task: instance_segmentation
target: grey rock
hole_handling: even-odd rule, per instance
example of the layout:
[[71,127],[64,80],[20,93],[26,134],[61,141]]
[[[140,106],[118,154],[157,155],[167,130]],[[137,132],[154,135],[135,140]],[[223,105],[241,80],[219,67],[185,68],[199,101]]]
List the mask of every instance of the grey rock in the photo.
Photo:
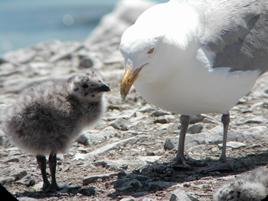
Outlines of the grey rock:
[[206,116],[207,115],[202,115],[204,114],[200,115],[202,114],[198,115],[191,115],[189,120],[189,124],[193,124],[198,122],[202,122],[203,120]]
[[15,168],[17,169],[13,169],[15,170],[9,175],[12,176],[15,178],[15,182],[17,180],[19,180],[25,176],[27,175],[27,171],[25,169],[19,168]]
[[265,118],[258,116],[260,117],[256,117],[246,120],[245,122],[241,122],[241,124],[246,123],[262,123],[266,121],[266,119],[263,119]]
[[146,107],[139,110],[139,111],[143,113],[146,113],[151,112],[155,110],[155,108],[151,107]]
[[112,150],[110,149],[115,149],[119,147],[123,147],[127,145],[129,143],[136,143],[136,142],[141,140],[146,139],[149,137],[147,136],[136,136],[138,137],[127,138],[129,139],[122,140],[112,143],[111,143],[93,151],[87,154],[80,155],[76,155],[74,159],[77,160],[84,160],[90,158],[94,158],[98,156],[98,155],[106,152],[107,151]]
[[27,187],[35,185],[36,181],[33,177],[34,176],[27,175],[21,179],[15,182],[26,186],[27,186]]
[[172,139],[168,138],[165,140],[164,146],[164,150],[173,150],[175,146],[174,147],[174,143],[170,140]]
[[80,60],[79,67],[82,68],[80,67],[85,68],[89,68],[93,67],[94,63],[93,62],[90,58],[81,58]]
[[88,184],[93,182],[99,179],[106,179],[111,177],[114,176],[118,175],[118,174],[117,172],[113,172],[113,173],[98,175],[93,175],[84,179],[83,180],[83,185],[88,185]]
[[[147,198],[142,198],[142,200],[140,201],[157,201],[157,199]],[[136,193],[135,195],[137,195]],[[141,194],[141,196],[142,196],[142,195]]]
[[178,189],[174,191],[173,191],[170,198],[170,201],[191,201],[191,200],[188,196],[184,190]]
[[122,201],[135,201],[138,200],[133,197],[127,197],[119,200]]
[[37,201],[40,199],[37,199],[29,197],[21,197],[20,196],[19,201]]
[[151,116],[156,117],[167,115],[171,114],[169,113],[171,112],[161,111],[163,110],[158,110],[156,111],[152,113],[151,112]]
[[154,124],[155,123],[165,124],[170,122],[170,118],[169,120],[167,117],[160,117],[162,118],[158,118],[154,120]]
[[129,126],[127,125],[127,121],[121,118],[118,119],[116,119],[112,124],[111,122],[111,126],[115,128],[116,129],[120,130],[125,131],[129,129]]
[[141,156],[138,158],[148,163],[154,163],[158,161],[161,157],[162,156]]
[[[226,144],[227,147],[231,147],[231,148],[235,149],[243,147],[246,147],[247,145],[243,143],[239,142],[232,141],[228,141]],[[219,144],[219,146],[221,149],[223,145],[221,144]]]
[[115,170],[119,171],[124,170],[130,168],[137,168],[146,164],[146,162],[142,160],[139,159],[135,160],[128,160],[121,159],[117,160],[100,160],[93,163],[96,166],[101,166],[105,167],[110,170]]
[[191,126],[188,128],[188,132],[191,134],[201,133],[200,132],[202,131],[203,127],[201,124],[198,124]]
[[14,180],[15,182],[15,178],[12,176],[3,176],[5,177],[0,177],[0,184],[4,184],[13,182]]
[[15,157],[16,158],[11,158],[6,161],[7,163],[10,162],[19,162],[20,161],[19,158]]
[[263,102],[261,106],[266,109],[268,109],[268,102]]
[[78,137],[78,139],[77,137],[75,141],[86,146],[90,146],[90,142],[87,136],[83,133],[84,134],[80,134]]

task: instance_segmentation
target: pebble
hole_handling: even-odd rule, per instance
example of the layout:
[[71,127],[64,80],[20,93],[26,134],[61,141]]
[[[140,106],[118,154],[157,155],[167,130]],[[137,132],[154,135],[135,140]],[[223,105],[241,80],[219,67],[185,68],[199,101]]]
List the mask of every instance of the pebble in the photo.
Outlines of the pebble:
[[[243,143],[239,142],[232,141],[228,141],[226,144],[227,147],[231,147],[231,148],[235,149],[243,147],[246,147],[247,145]],[[221,149],[223,145],[221,144],[219,144],[219,146]]]
[[158,110],[156,111],[152,113],[151,112],[151,116],[156,117],[167,115],[171,114],[169,113],[171,112],[161,111],[163,110]]
[[188,130],[189,133],[192,134],[200,133],[202,131],[203,127],[201,124],[196,124],[194,125],[189,127]]
[[35,185],[36,181],[36,179],[31,175],[27,175],[21,179],[15,182],[26,186],[27,186],[27,187]]
[[113,123],[109,124],[116,129],[124,131],[126,131],[130,128],[129,127],[126,120],[125,120],[121,118],[118,119],[116,119]]
[[19,162],[20,161],[19,158],[15,157],[17,158],[13,158],[9,159],[6,161],[4,161],[8,163],[11,162]]
[[93,175],[83,179],[83,185],[87,185],[93,182],[94,182],[99,179],[105,179],[118,175],[118,172],[113,172],[111,173],[99,175]]
[[128,197],[120,199],[120,201],[135,201],[137,200],[133,197]]
[[249,119],[242,123],[242,124],[245,123],[262,123],[266,121],[267,120],[263,117],[258,116],[260,117],[256,117]]
[[91,158],[95,158],[100,154],[104,153],[112,149],[113,149],[126,146],[126,144],[131,143],[129,142],[134,143],[138,141],[143,139],[147,139],[149,137],[147,136],[136,136],[138,137],[127,138],[129,139],[122,140],[112,143],[109,144],[99,148],[87,154],[77,154],[74,156],[74,160],[83,160]]
[[21,197],[20,196],[19,201],[38,201],[39,199],[32,198],[28,197]]
[[0,184],[4,184],[13,182],[14,180],[15,182],[15,178],[12,176],[1,176],[0,179]]
[[172,193],[169,201],[192,201],[188,196],[184,190],[178,189],[172,192]]
[[77,137],[75,141],[81,144],[86,146],[90,146],[90,143],[88,137],[83,133],[81,134]]
[[173,150],[175,146],[174,147],[174,143],[170,140],[172,139],[168,138],[165,140],[164,146],[164,150]]
[[141,156],[138,158],[148,163],[154,163],[158,161],[161,157],[162,156]]
[[163,124],[170,123],[173,119],[174,121],[174,117],[172,116],[166,116],[164,117],[160,117],[154,120],[154,123],[158,123]]

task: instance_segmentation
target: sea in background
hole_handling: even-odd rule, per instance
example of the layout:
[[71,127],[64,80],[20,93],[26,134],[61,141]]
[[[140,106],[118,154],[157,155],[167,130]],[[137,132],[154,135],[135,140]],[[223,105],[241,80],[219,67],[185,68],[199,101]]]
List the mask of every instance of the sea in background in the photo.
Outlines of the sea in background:
[[[43,41],[51,40],[72,41],[76,41],[86,39],[92,31],[98,24],[102,16],[112,11],[119,0],[0,0],[0,56],[9,51],[27,47]],[[169,0],[153,0],[156,2],[166,2]]]

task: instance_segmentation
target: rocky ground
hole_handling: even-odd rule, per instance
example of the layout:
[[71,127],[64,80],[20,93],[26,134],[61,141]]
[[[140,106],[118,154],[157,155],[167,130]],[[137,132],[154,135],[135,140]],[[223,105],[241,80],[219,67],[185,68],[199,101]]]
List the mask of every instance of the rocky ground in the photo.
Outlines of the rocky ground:
[[[59,184],[68,187],[59,192],[51,193],[45,193],[40,190],[42,183],[41,175],[36,163],[35,157],[21,152],[18,148],[12,146],[0,128],[0,181],[10,192],[21,200],[122,200],[127,201],[172,200],[213,200],[212,195],[219,187],[238,175],[247,173],[256,168],[268,165],[267,157],[268,131],[267,125],[268,109],[268,75],[263,75],[258,81],[252,91],[245,97],[230,111],[231,119],[228,140],[227,157],[232,163],[233,171],[212,172],[204,174],[189,170],[173,169],[166,166],[162,168],[154,169],[154,164],[162,164],[172,161],[176,152],[180,124],[179,115],[168,112],[149,104],[132,89],[126,101],[122,102],[119,92],[120,80],[123,74],[123,59],[118,50],[118,43],[121,38],[115,37],[100,43],[91,43],[87,41],[73,42],[48,41],[28,48],[5,54],[0,61],[0,113],[2,119],[3,113],[3,108],[17,97],[19,92],[30,85],[49,79],[67,78],[77,71],[91,68],[99,71],[103,76],[106,83],[110,86],[111,90],[106,96],[108,108],[105,115],[96,127],[84,131],[73,144],[68,153],[58,154],[57,179]],[[192,117],[186,140],[186,148],[187,156],[196,160],[189,162],[194,166],[206,166],[215,162],[221,154],[222,126],[220,120],[221,114],[204,114]]]

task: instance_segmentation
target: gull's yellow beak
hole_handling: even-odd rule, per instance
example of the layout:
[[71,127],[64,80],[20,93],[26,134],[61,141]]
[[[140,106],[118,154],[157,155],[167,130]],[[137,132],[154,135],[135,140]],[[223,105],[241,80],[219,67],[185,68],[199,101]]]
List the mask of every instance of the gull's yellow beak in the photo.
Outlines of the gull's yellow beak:
[[120,93],[123,100],[125,100],[125,98],[127,95],[131,87],[137,78],[139,73],[143,67],[144,65],[142,66],[134,71],[135,72],[132,72],[130,66],[127,67],[125,71],[124,75],[121,82]]

